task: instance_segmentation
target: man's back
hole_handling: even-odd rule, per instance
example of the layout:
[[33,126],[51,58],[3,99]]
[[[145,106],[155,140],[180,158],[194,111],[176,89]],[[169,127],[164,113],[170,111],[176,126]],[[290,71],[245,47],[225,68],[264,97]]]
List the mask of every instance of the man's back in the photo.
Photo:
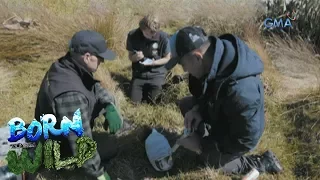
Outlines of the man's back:
[[[92,126],[93,119],[97,117],[101,111],[106,105],[106,103],[113,102],[114,104],[114,99],[106,93],[106,91],[93,79],[92,74],[88,72],[80,65],[71,58],[69,52],[67,55],[61,58],[52,65],[46,74],[39,90],[35,114],[36,119],[40,121],[40,115],[45,114],[54,114],[56,118],[57,122],[55,126],[56,129],[60,129],[60,122],[65,115],[71,121],[77,109],[80,109],[82,121],[82,126],[84,130],[83,135],[92,138]],[[50,139],[61,141],[60,148],[62,158],[70,157],[75,155],[77,151],[77,146],[76,141],[79,137],[74,132],[70,131],[68,137],[60,136],[54,136],[50,135]],[[100,165],[101,160],[99,153],[95,153],[92,159],[86,161],[83,166],[88,173],[96,177],[102,175],[104,170]]]
[[209,38],[215,49],[213,57],[213,63],[207,79],[208,84],[204,96],[202,93],[204,89],[203,80],[199,80],[191,76],[189,79],[189,88],[192,94],[197,97],[202,97],[205,111],[204,117],[212,127],[212,134],[216,141],[218,141],[221,149],[225,149],[226,151],[241,150],[245,151],[253,149],[257,144],[264,130],[264,103],[263,86],[259,76],[263,70],[263,65],[260,59],[243,41],[236,37],[231,35],[225,35],[218,38],[213,37]]
[[[71,54],[67,54],[67,55],[61,58],[57,61],[53,63],[48,71],[44,77],[38,94],[37,103],[35,113],[35,118],[39,121],[42,114],[48,114],[50,113],[55,114],[55,108],[54,99],[60,95],[64,93],[71,92],[75,92],[82,93],[89,101],[89,108],[93,109],[95,102],[94,91],[93,93],[95,80],[91,77],[90,73],[84,72],[84,70],[80,68],[72,62],[70,55]],[[83,77],[79,76],[82,75]]]

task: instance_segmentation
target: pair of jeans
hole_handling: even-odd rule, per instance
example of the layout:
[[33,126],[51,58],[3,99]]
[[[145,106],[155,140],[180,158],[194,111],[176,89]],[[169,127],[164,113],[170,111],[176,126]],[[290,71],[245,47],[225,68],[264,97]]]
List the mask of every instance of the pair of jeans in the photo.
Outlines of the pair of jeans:
[[145,78],[147,79],[139,78],[133,78],[131,82],[131,89],[130,96],[131,100],[135,103],[139,103],[145,100],[149,103],[155,102],[155,101],[157,97],[161,92],[162,90],[162,86],[164,83],[164,77],[156,77],[154,78]]

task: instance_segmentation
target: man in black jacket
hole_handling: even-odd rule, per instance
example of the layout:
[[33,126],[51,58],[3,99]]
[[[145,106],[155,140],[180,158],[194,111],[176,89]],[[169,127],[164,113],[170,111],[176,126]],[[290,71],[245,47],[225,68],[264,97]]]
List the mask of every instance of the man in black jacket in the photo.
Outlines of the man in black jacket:
[[[87,30],[83,30],[76,33],[72,38],[69,45],[70,49],[68,53],[57,61],[53,63],[43,79],[40,89],[38,93],[37,102],[35,112],[35,118],[40,122],[40,117],[44,114],[52,114],[56,117],[57,121],[55,128],[60,129],[60,123],[64,116],[72,120],[76,110],[80,109],[82,124],[84,131],[83,135],[94,139],[97,143],[97,150],[92,158],[85,162],[83,166],[86,173],[99,180],[103,180],[110,179],[108,173],[104,172],[104,168],[101,164],[101,160],[108,160],[117,150],[117,145],[111,139],[104,139],[98,142],[93,136],[92,131],[94,121],[100,114],[104,114],[106,122],[111,133],[117,132],[123,126],[123,120],[121,116],[108,118],[109,107],[114,107],[116,104],[114,96],[102,87],[99,81],[94,79],[93,74],[98,68],[101,62],[106,59],[113,60],[116,54],[106,48],[106,42],[102,35],[94,31]],[[78,137],[74,132],[70,131],[69,137],[53,137],[49,139],[56,139],[61,141],[61,153],[62,157],[67,157],[76,155],[77,149],[76,141]]]
[[[166,69],[164,66],[170,59],[171,55],[170,51],[170,47],[168,41],[168,35],[164,32],[160,30],[160,24],[157,18],[153,15],[147,15],[141,19],[139,24],[139,28],[132,30],[128,33],[127,42],[127,49],[129,52],[129,58],[132,62],[132,73],[131,88],[130,97],[133,102],[138,103],[145,99],[150,103],[155,101],[157,96],[159,95],[162,89],[162,86],[165,82]],[[149,63],[147,63],[149,59]],[[143,96],[146,95],[147,97]]]
[[230,34],[226,34],[219,37],[207,36],[203,29],[199,27],[186,27],[181,29],[171,37],[170,42],[173,56],[178,58],[185,71],[189,72],[189,87],[192,97],[187,97],[179,102],[180,109],[185,118],[185,127],[193,133],[188,137],[177,142],[186,148],[201,154],[201,157],[216,168],[220,168],[227,173],[246,173],[255,167],[260,173],[264,172],[275,173],[281,172],[282,168],[274,154],[270,150],[261,155],[257,155],[243,156],[247,153],[255,149],[263,133],[265,124],[264,113],[264,91],[262,83],[259,76],[263,71],[263,64],[259,56],[237,37]]

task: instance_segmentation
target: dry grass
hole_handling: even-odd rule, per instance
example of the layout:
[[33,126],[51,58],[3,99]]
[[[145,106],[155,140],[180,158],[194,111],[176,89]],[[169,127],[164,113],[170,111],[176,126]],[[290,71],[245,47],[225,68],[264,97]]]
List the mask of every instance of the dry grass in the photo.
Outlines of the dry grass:
[[263,9],[264,8],[260,5],[260,1],[240,0],[230,1],[222,0],[218,0],[213,3],[209,0],[205,0],[197,3],[198,7],[198,11],[191,17],[194,17],[190,20],[190,24],[199,25],[203,27],[210,33],[216,35],[220,35],[224,33],[232,33],[242,37],[244,37],[247,32],[245,27],[252,27],[256,22]]
[[269,42],[267,48],[273,63],[275,66],[284,77],[281,89],[279,90],[280,94],[283,98],[294,95],[306,89],[311,88],[318,88],[319,84],[319,79],[320,75],[319,73],[320,61],[316,58],[314,48],[312,45],[306,42],[298,36],[295,40],[290,38],[283,39],[275,35]]
[[0,64],[0,75],[1,73],[0,82],[0,93],[6,92],[10,90],[10,82],[12,79],[14,75],[14,73],[9,71],[9,70],[5,68],[3,64]]
[[248,26],[243,29],[246,33],[244,37],[249,47],[253,49],[259,55],[262,60],[264,64],[264,71],[262,75],[262,77],[265,87],[265,93],[270,96],[274,96],[275,95],[275,91],[280,87],[280,84],[282,80],[282,76],[280,74],[273,65],[270,57],[266,48],[265,41],[264,43],[263,38],[259,33],[258,26]]
[[[271,59],[293,58],[299,62],[309,57],[311,52],[305,49],[301,43],[295,55],[291,55],[292,50],[282,46],[280,42],[267,51],[263,39],[259,34],[254,22],[257,14],[260,10],[259,5],[254,1],[234,1],[218,0],[212,1],[206,0],[202,1],[154,0],[150,1],[140,0],[127,1],[123,0],[83,0],[79,3],[75,0],[60,0],[56,1],[42,0],[2,0],[0,4],[0,20],[4,20],[10,17],[15,13],[20,16],[34,18],[39,22],[40,26],[32,30],[14,32],[1,30],[0,37],[4,43],[0,44],[0,61],[11,60],[5,64],[7,69],[13,69],[18,72],[10,82],[8,78],[0,79],[10,83],[12,88],[1,96],[0,103],[0,123],[5,124],[10,118],[18,116],[28,122],[32,120],[37,92],[44,74],[52,62],[64,54],[68,41],[74,32],[81,29],[93,29],[103,34],[108,41],[109,47],[117,52],[118,60],[102,64],[95,76],[101,80],[103,86],[116,96],[117,101],[125,117],[140,127],[159,127],[172,143],[183,128],[183,119],[175,104],[176,100],[189,94],[186,82],[175,84],[171,84],[171,77],[176,74],[182,74],[181,67],[176,66],[167,78],[168,87],[164,90],[165,97],[158,106],[145,105],[132,105],[125,94],[131,77],[131,64],[127,57],[125,43],[128,31],[138,26],[137,22],[142,15],[151,11],[159,14],[165,30],[170,33],[187,24],[193,24],[202,25],[211,34],[234,33],[244,38],[250,47],[254,49],[261,57],[265,65],[263,76],[264,81],[270,89],[266,94],[266,130],[256,153],[271,149],[277,154],[286,170],[285,173],[277,176],[263,175],[260,179],[295,179],[295,168],[305,159],[294,160],[300,157],[294,152],[297,151],[310,158],[313,151],[303,154],[299,145],[302,140],[295,136],[296,144],[288,142],[288,136],[284,132],[292,132],[297,128],[289,121],[293,116],[287,116],[281,115],[289,109],[279,102],[279,97],[275,96],[282,79],[278,77],[278,72],[273,66]],[[147,176],[156,179],[223,179],[240,178],[224,176],[208,167],[199,167],[193,154],[180,148],[175,156],[175,166],[172,171],[165,173],[155,172],[146,158],[144,148],[144,142],[139,139],[140,129],[128,135],[119,139],[122,145],[121,151],[118,157],[112,160],[108,166],[107,171],[114,177],[118,177],[122,179],[142,179]],[[78,172],[56,172],[40,171],[38,179],[86,179],[83,175],[79,177]],[[96,122],[98,132],[101,118]],[[315,171],[311,168],[310,172],[316,177]],[[291,45],[295,47],[296,43],[292,41]],[[291,65],[291,61],[286,61],[287,65]],[[313,120],[309,123],[318,122]],[[300,53],[305,53],[301,57]]]
[[319,123],[320,119],[320,88],[300,95],[293,100],[289,100],[285,102],[286,110],[282,115],[286,117],[290,120],[290,122],[293,126],[286,134],[291,145],[292,143],[296,150],[295,154],[296,158],[294,163],[295,163],[294,171],[297,178],[302,179],[317,179],[320,177],[319,168],[320,153],[319,152],[319,142],[320,138],[319,133],[320,127]]

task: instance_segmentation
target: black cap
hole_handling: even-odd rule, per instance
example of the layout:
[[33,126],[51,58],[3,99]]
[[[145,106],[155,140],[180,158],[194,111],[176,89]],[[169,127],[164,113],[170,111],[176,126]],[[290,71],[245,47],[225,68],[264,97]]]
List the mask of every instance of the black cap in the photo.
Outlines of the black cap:
[[96,56],[109,60],[114,60],[116,56],[116,54],[112,51],[108,49],[107,50],[107,45],[106,41],[103,36],[99,33],[94,31],[88,30],[83,30],[74,34],[70,42],[69,41],[69,46],[70,52],[73,52],[81,54],[89,53]]
[[201,27],[197,26],[189,26],[187,27],[181,28],[177,34],[176,41],[176,51],[178,56],[181,57],[190,52],[201,47],[208,39],[207,35],[203,29]]

